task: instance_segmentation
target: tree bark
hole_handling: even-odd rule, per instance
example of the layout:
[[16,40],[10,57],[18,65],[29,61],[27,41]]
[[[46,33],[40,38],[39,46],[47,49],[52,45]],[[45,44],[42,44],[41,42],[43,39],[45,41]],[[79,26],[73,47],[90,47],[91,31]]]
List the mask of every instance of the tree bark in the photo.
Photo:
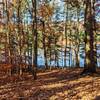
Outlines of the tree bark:
[[67,65],[66,59],[67,55],[67,43],[68,45],[67,40],[67,28],[68,16],[68,4],[65,6],[67,6],[66,9],[66,16],[65,29],[65,42],[66,40],[65,50],[64,63],[65,68]]
[[94,15],[95,17],[94,12],[93,5],[94,5],[92,1],[91,0],[87,0],[86,2],[85,17],[85,28],[86,36],[85,40],[86,48],[85,47],[86,53],[86,66],[81,74],[87,73],[85,74],[90,73],[95,73],[96,71],[95,57],[94,44]]
[[32,73],[35,81],[37,78],[37,73],[36,75],[37,71],[37,60],[38,52],[37,41],[38,37],[37,26],[37,0],[32,0],[33,12],[33,20],[34,18],[33,23],[33,34],[34,40],[33,38],[34,44],[34,56],[33,54],[34,58],[33,60],[34,66]]
[[45,64],[45,68],[48,69],[47,56],[46,47],[45,43],[46,43],[45,39],[46,41],[45,37],[44,33],[45,35],[45,22],[43,20],[43,30],[42,34],[43,38],[43,42],[44,54]]

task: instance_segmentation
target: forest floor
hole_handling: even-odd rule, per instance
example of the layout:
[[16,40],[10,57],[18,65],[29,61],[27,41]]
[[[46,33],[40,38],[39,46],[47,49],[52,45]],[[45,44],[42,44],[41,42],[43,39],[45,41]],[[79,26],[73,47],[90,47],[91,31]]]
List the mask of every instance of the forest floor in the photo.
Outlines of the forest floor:
[[0,100],[100,100],[100,75],[96,74],[92,76],[80,76],[80,71],[81,73],[82,69],[77,69],[71,68],[73,69],[56,69],[51,71],[47,71],[39,72],[38,75],[38,79],[34,81],[32,75],[27,74],[21,75],[23,76],[14,75],[10,77],[8,77],[5,75],[0,74]]

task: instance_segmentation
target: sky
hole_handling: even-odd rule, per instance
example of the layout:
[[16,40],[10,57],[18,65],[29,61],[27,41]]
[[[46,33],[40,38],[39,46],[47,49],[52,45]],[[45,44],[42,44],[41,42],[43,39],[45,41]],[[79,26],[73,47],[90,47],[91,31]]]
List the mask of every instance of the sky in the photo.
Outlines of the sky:
[[[64,10],[65,8],[64,8],[64,5],[66,3],[62,2],[62,0],[53,0],[51,1],[51,4],[54,3],[56,4],[56,8],[58,9],[55,11],[55,14],[53,15],[53,18],[54,20],[65,20],[65,13],[64,13]],[[97,3],[95,4],[97,7],[96,7],[96,13],[98,13],[98,15],[96,16],[96,20],[100,22],[100,0],[97,0]],[[77,14],[76,14],[76,11],[73,12],[72,10],[71,12],[68,13],[72,16],[72,20],[77,21]],[[80,20],[84,20],[84,11],[82,10],[80,11]],[[75,10],[75,9],[74,9]]]

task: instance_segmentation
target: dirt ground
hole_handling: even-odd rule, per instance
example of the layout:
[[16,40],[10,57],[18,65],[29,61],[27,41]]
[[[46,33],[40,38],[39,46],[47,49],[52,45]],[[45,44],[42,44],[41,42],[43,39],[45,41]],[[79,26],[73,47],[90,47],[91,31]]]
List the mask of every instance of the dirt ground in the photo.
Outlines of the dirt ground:
[[21,75],[23,76],[14,75],[10,77],[8,77],[5,75],[0,74],[0,100],[100,100],[100,75],[87,76],[83,76],[85,77],[79,75],[82,70],[83,69],[66,69],[60,70],[62,69],[56,69],[56,70],[40,72],[38,74],[38,79],[34,81],[32,75],[27,74]]

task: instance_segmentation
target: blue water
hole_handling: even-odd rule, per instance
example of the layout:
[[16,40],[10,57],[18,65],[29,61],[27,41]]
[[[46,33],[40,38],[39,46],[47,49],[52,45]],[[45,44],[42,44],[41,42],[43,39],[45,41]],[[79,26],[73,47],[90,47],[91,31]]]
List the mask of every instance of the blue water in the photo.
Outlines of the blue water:
[[[45,56],[42,55],[38,56],[38,65],[40,66],[44,66],[45,62],[44,57]],[[76,62],[74,61],[73,63],[72,56],[70,53],[70,65],[69,64],[69,60],[68,56],[66,62],[67,66],[76,66],[75,65]],[[64,56],[63,55],[59,55],[59,61],[58,59],[59,65],[60,66],[62,66],[63,68],[64,64]],[[80,58],[80,66],[83,67],[84,67],[84,59],[82,58]],[[55,61],[51,61],[51,65],[49,61],[48,64],[49,65],[54,66],[58,64],[55,64]],[[63,53],[62,52],[62,54],[63,54]]]
[[[72,55],[73,57],[72,52],[71,50],[70,53],[70,59],[69,56],[67,58],[66,62],[67,66],[76,66],[75,65],[76,63],[75,58],[73,61],[72,57],[73,59]],[[44,66],[45,64],[45,62],[43,54],[43,50],[40,50],[41,52],[38,57],[38,65],[40,66]],[[64,65],[64,52],[59,52],[59,58],[58,63],[59,61],[59,66],[63,67]],[[79,56],[80,60],[79,62],[80,66],[80,67],[84,67],[84,60],[85,54],[83,50],[82,54],[80,51],[80,54],[84,57]],[[99,58],[97,58],[97,66],[100,66],[100,50],[97,50],[97,55],[99,55]],[[56,62],[52,60],[50,65],[50,62],[48,62],[48,65],[54,66],[58,65],[54,63]],[[69,64],[69,58],[70,60],[70,65]]]

